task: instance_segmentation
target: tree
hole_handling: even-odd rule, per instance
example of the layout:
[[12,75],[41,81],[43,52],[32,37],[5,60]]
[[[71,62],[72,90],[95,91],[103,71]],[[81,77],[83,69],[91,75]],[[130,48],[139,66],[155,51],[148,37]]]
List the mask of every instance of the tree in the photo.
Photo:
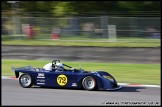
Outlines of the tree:
[[[161,4],[160,6],[160,1],[20,1],[19,4],[19,11],[23,13],[33,13],[30,15],[36,16],[40,16],[38,15],[45,16],[48,14],[48,16],[72,16],[74,15],[81,16],[107,15],[117,14],[115,15],[126,14],[124,13],[131,15],[135,14],[139,14],[138,12],[140,12],[140,14],[143,14],[147,12],[148,13],[153,14],[150,12],[158,12],[159,17],[160,15],[160,10]],[[6,2],[8,1],[2,1],[2,11],[11,11],[11,7],[9,3]],[[41,14],[38,14],[38,12],[41,12]],[[50,14],[52,15],[49,15]]]

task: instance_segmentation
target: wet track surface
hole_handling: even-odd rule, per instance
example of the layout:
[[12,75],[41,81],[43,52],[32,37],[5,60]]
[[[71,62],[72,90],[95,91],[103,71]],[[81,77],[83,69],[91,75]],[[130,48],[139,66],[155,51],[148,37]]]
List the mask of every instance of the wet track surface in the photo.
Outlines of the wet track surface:
[[31,87],[33,88],[23,88],[19,86],[18,80],[12,79],[2,79],[2,91],[1,98],[2,104],[3,106],[8,105],[38,105],[36,106],[45,105],[54,105],[52,106],[63,105],[90,105],[100,106],[111,105],[125,105],[129,106],[134,105],[132,106],[141,105],[161,105],[161,96],[160,92],[161,88],[145,87],[137,87],[123,86],[123,88],[119,90],[113,91],[89,91],[83,90],[69,89],[49,88]]

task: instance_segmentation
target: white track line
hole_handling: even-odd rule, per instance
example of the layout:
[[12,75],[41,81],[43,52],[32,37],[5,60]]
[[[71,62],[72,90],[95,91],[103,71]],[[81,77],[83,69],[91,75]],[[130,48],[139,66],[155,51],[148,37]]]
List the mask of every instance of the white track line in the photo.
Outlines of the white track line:
[[141,87],[154,87],[161,88],[161,86],[159,85],[149,85],[141,84],[137,84],[125,83],[118,83],[118,85],[124,85],[128,86]]

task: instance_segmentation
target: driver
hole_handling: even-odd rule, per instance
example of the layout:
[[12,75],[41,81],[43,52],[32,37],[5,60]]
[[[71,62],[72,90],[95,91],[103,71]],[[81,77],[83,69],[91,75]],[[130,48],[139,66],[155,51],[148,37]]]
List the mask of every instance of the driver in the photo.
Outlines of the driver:
[[[55,67],[56,71],[61,71],[65,70],[64,65],[62,63],[58,62],[55,64]],[[47,64],[42,68],[49,71],[52,71],[52,63],[49,63]],[[76,69],[75,68],[71,68],[72,71]]]
[[49,71],[52,71],[52,63],[49,63],[47,64],[42,68]]
[[56,62],[55,69],[59,71],[63,71],[64,69],[64,67],[62,63],[58,62],[57,64]]
[[[55,69],[58,71],[63,71],[64,69],[64,67],[62,63],[59,62],[55,64]],[[49,71],[52,71],[52,63],[49,63],[47,64],[42,68]]]

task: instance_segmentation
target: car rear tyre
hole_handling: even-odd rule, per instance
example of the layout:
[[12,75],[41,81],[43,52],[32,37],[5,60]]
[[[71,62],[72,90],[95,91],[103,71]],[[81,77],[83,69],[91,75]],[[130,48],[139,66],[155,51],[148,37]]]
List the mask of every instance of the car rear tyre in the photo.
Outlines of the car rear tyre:
[[82,81],[82,85],[85,90],[90,90],[88,91],[93,90],[96,88],[96,79],[95,81],[94,77],[90,76],[85,77]]
[[19,83],[21,87],[26,88],[30,88],[33,84],[31,76],[28,74],[22,74],[19,78]]

